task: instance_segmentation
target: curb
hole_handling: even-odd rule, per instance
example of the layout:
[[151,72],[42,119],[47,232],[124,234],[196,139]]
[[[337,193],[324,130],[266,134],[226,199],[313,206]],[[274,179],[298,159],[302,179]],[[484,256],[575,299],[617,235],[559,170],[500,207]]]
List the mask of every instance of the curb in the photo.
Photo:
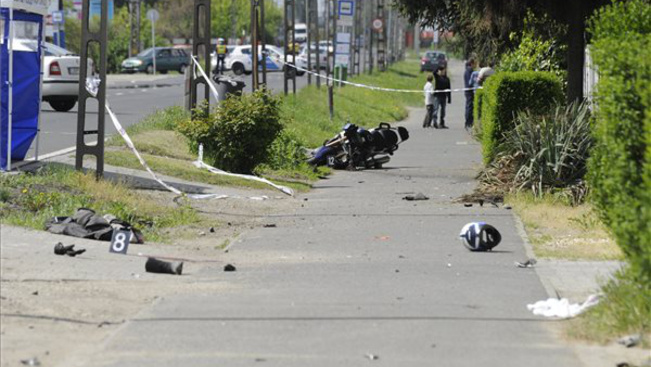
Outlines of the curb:
[[[533,248],[530,242],[523,223],[520,217],[516,213],[512,211],[512,216],[516,226],[516,230],[522,241],[528,258],[535,259],[535,254]],[[548,298],[552,298],[561,299],[557,291],[549,280],[541,275],[536,266],[533,267],[533,268],[545,290],[548,295]]]

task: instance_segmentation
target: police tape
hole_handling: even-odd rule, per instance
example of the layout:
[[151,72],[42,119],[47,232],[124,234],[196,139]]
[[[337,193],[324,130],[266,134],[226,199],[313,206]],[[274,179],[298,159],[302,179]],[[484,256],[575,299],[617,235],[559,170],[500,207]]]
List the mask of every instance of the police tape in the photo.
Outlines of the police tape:
[[208,165],[203,162],[203,146],[201,143],[199,146],[199,151],[198,160],[193,163],[196,167],[206,169],[211,172],[215,174],[223,175],[231,177],[240,178],[257,181],[271,186],[290,196],[294,196],[294,191],[290,188],[284,186],[278,185],[266,179],[260,177],[249,175],[230,173]]
[[192,55],[191,58],[194,63],[208,85],[214,96],[217,101],[219,101],[219,94],[216,88],[199,63],[194,55]]
[[[133,142],[121,124],[112,110],[108,101],[105,101],[105,107],[114,126],[125,142],[130,149],[138,159],[141,164],[155,181],[168,190],[178,195],[182,195],[191,199],[214,199],[237,198],[242,198],[244,197],[234,195],[212,194],[187,194],[161,180],[151,168],[137,150]],[[196,167],[206,169],[215,174],[239,178],[261,182],[271,186],[290,196],[294,196],[294,191],[290,188],[272,183],[271,181],[256,176],[230,173],[216,168],[203,163],[203,146],[200,145],[199,159],[193,163]],[[97,96],[97,92],[101,81],[96,77],[93,81],[89,78],[86,82],[86,88],[89,93],[95,97]],[[259,197],[245,197],[253,200],[265,200],[267,196]]]
[[[374,86],[358,83],[350,82],[345,80],[333,78],[332,77],[315,72],[300,67],[291,63],[287,63],[277,58],[272,59],[282,64],[293,68],[297,70],[305,72],[316,76],[320,78],[325,79],[333,83],[339,83],[349,85],[356,87],[379,91],[393,92],[400,93],[424,93],[424,90],[399,89],[387,88]],[[474,91],[483,88],[481,87],[473,87],[471,88],[463,88],[439,90],[435,90],[433,94],[441,93]]]

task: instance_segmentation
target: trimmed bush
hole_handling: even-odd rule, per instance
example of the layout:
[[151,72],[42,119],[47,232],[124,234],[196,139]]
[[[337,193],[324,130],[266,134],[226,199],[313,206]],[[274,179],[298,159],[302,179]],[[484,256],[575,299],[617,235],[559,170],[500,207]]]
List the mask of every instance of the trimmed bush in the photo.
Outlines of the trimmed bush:
[[250,94],[244,94],[240,97],[232,96],[221,102],[219,106],[211,113],[207,114],[198,109],[194,119],[188,119],[179,124],[177,130],[188,138],[191,151],[196,153],[200,144],[204,145],[204,155],[207,161],[219,168],[232,172],[249,173],[259,164],[267,160],[267,151],[283,128],[280,122],[280,99],[264,89]]
[[634,272],[648,291],[651,286],[651,45],[651,6],[645,0],[633,0],[625,2],[616,2],[599,10],[589,22],[589,30],[593,38],[591,51],[594,63],[600,72],[595,97],[596,108],[594,134],[595,144],[589,163],[589,181],[593,192],[592,197],[606,225],[611,229],[615,239],[625,254]]
[[498,147],[504,138],[504,134],[511,130],[515,125],[515,116],[518,112],[527,110],[534,114],[542,114],[549,111],[551,107],[559,103],[563,97],[561,83],[554,74],[545,72],[522,71],[524,72],[509,72],[497,73],[487,80],[483,87],[481,119],[482,129],[482,143],[484,162],[489,164],[495,157]]

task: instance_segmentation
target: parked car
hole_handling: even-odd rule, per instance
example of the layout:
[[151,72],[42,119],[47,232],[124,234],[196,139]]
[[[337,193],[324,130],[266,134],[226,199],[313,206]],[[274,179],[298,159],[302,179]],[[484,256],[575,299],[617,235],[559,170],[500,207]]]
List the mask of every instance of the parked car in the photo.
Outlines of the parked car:
[[[155,47],[156,57],[156,71],[164,74],[170,71],[177,71],[182,74],[190,63],[189,55],[183,48],[161,47]],[[149,48],[134,56],[123,61],[121,65],[121,71],[125,73],[145,72],[152,75],[154,68],[153,64],[154,54],[154,48]]]
[[[236,46],[227,56],[225,62],[225,67],[237,75],[250,74],[253,68],[252,57],[252,49],[251,45],[242,45],[240,46]],[[265,60],[267,72],[272,72],[283,71],[284,67],[283,63],[284,59],[284,55],[283,50],[278,47],[271,45],[265,46],[267,54]],[[306,63],[303,63],[304,60],[296,58],[297,66],[302,68],[306,68]],[[291,63],[294,59],[294,55],[289,55],[288,59]],[[262,51],[261,46],[258,46],[258,55],[261,55]],[[297,75],[303,75],[305,71],[297,71]]]
[[[325,69],[327,62],[327,46],[324,44],[319,46],[319,63],[321,69]],[[297,62],[303,63],[307,66],[307,46],[308,45],[304,44],[297,58]],[[316,64],[317,57],[316,52],[317,48],[316,44],[312,44],[310,48],[310,56],[312,67],[315,68]]]
[[427,51],[421,59],[421,63],[420,70],[421,72],[428,71],[435,72],[441,67],[447,67],[447,57],[445,53],[440,51]]
[[[79,85],[80,57],[67,50],[50,43],[45,42],[43,45],[43,79],[42,100],[48,102],[55,111],[66,112],[72,109],[78,101]],[[88,68],[92,74],[93,68],[92,60],[88,60]]]

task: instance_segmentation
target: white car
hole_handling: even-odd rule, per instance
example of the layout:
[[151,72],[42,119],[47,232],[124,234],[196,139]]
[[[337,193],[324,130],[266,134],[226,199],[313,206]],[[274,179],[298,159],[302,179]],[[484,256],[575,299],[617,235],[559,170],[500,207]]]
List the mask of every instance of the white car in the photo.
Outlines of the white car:
[[[236,46],[228,55],[225,60],[225,67],[237,75],[250,74],[253,68],[252,57],[252,49],[251,45],[243,45],[241,46]],[[265,58],[266,68],[267,72],[283,71],[284,54],[282,49],[278,47],[270,45],[265,46],[267,53],[267,57]],[[306,62],[296,57],[297,67],[306,68]],[[294,62],[294,56],[289,54],[288,62]],[[296,75],[304,75],[304,71],[298,70]],[[258,54],[261,55],[262,51],[261,46],[258,46]]]
[[[43,82],[42,97],[43,101],[47,101],[54,110],[64,112],[71,110],[78,101],[79,85],[80,57],[67,50],[50,43],[43,43],[44,60],[43,69]],[[91,73],[93,69],[91,60],[89,60],[88,68]]]
[[[325,69],[327,62],[327,48],[324,44],[319,47],[319,63],[321,69]],[[307,47],[305,44],[304,47],[301,47],[301,51],[297,57],[297,61],[299,64],[304,63],[307,67]],[[316,69],[316,62],[317,58],[316,51],[317,49],[316,44],[312,44],[310,51],[311,66]]]

